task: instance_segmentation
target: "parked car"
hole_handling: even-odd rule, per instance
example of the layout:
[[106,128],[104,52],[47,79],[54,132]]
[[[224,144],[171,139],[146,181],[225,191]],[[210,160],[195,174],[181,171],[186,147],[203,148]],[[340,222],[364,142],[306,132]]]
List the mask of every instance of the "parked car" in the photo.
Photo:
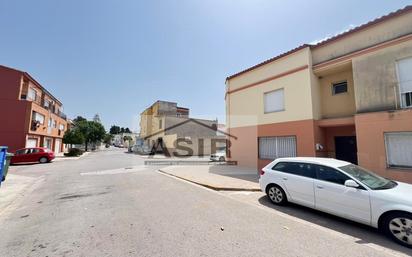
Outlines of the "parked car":
[[215,153],[210,155],[210,160],[213,161],[217,161],[224,162],[226,159],[226,150],[219,150]]
[[36,162],[43,163],[51,162],[55,157],[54,152],[49,149],[40,147],[35,147],[37,148],[25,148],[17,150],[14,155],[11,159],[11,164],[22,163],[32,163]]
[[412,247],[412,185],[393,181],[379,176],[359,166],[340,160],[325,158],[279,158],[269,164],[261,170],[259,182],[262,191],[266,193],[272,203],[279,205],[291,202],[319,210],[377,228],[397,242],[408,247]]

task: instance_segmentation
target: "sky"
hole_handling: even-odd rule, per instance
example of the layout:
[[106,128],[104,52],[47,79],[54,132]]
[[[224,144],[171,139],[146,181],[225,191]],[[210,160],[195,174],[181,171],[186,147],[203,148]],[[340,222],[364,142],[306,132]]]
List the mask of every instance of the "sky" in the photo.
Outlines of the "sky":
[[71,119],[79,115],[91,119],[97,112],[107,130],[113,124],[138,130],[139,114],[157,100],[175,101],[180,106],[190,108],[191,117],[217,119],[224,124],[225,105],[224,100],[226,77],[305,43],[313,43],[334,35],[411,4],[412,1],[378,0],[311,1],[249,0],[149,0],[145,1],[133,0],[26,0],[0,0],[0,64],[28,72],[64,104],[64,111]]

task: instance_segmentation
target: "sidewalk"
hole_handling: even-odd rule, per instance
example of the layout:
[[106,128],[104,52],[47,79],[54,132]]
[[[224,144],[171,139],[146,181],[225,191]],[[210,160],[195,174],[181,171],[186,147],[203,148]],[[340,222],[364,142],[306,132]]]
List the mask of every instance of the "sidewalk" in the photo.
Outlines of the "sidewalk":
[[56,155],[54,160],[52,161],[56,161],[73,160],[77,160],[86,156],[90,154],[92,152],[85,152],[80,156],[76,157],[72,157],[64,156],[64,154],[60,154]]
[[169,175],[215,190],[224,191],[224,190],[231,191],[260,191],[258,180],[259,178],[256,170],[229,165],[187,165],[183,166],[170,166],[159,169],[159,172]]
[[4,214],[13,203],[18,202],[19,198],[22,198],[28,190],[33,187],[39,182],[43,181],[43,177],[34,177],[19,175],[9,173],[5,181],[1,183],[0,192],[0,217]]

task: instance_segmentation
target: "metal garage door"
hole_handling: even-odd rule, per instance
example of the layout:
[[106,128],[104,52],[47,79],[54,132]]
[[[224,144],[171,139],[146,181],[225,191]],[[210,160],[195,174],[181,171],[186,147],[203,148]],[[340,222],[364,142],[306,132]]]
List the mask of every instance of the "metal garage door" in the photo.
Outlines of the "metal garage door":
[[36,139],[31,138],[27,139],[26,143],[26,147],[37,147],[37,139]]

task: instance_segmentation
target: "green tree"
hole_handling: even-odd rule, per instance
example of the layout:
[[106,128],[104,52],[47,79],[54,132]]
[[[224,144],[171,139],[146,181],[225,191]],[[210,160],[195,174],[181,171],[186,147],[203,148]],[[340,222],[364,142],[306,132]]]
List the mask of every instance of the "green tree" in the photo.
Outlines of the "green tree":
[[122,127],[121,126],[120,133],[125,133],[125,129]]
[[111,144],[113,137],[113,135],[109,133],[110,134],[106,134],[104,137],[103,142],[106,144]]
[[73,118],[73,123],[76,125],[78,122],[83,121],[87,121],[87,119],[81,116],[77,116],[74,120]]
[[65,144],[69,144],[71,149],[73,144],[83,144],[85,141],[85,139],[82,133],[76,129],[71,129],[73,130],[67,130],[64,135],[63,138],[63,143]]
[[130,129],[128,127],[125,129],[125,133],[131,133]]
[[83,121],[85,120],[77,122],[76,127],[75,129],[79,131],[83,135],[85,139],[84,144],[85,142],[85,151],[89,150],[88,149],[88,145],[91,143],[95,143],[103,140],[104,136],[105,136],[106,132],[102,124],[99,123],[94,121]]
[[120,127],[115,125],[112,125],[109,131],[109,133],[113,135],[121,133],[120,132]]

